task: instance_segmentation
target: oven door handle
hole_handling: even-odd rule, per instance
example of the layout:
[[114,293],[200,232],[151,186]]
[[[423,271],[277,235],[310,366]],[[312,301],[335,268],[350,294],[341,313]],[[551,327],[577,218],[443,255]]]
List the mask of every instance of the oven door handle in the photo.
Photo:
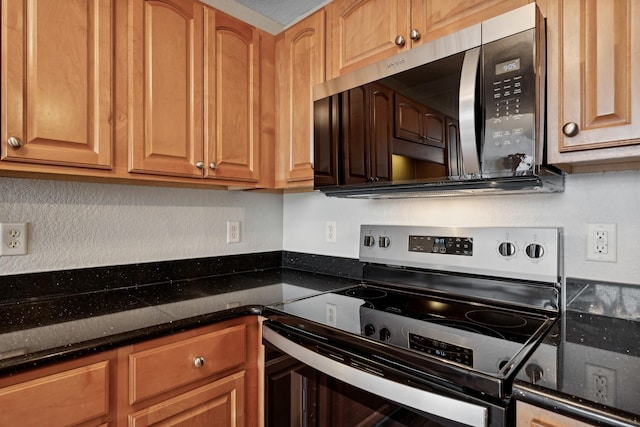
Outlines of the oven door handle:
[[286,338],[264,324],[263,331],[263,339],[284,353],[317,370],[351,385],[402,405],[450,420],[474,427],[486,427],[488,423],[488,409],[484,407],[408,386],[352,367],[324,356],[306,348]]

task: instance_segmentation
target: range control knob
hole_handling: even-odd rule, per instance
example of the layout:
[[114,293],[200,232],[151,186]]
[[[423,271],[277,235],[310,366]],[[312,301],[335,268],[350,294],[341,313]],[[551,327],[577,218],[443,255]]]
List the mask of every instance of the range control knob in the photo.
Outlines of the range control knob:
[[505,257],[509,257],[513,256],[516,252],[516,247],[513,243],[509,242],[503,242],[499,245],[498,250],[500,254],[501,255]]
[[375,326],[373,324],[369,323],[364,326],[364,332],[365,336],[371,336],[375,334],[376,330]]
[[543,378],[544,372],[542,368],[538,365],[534,363],[531,363],[526,365],[525,370],[526,375],[527,375],[532,383],[535,384]]
[[369,247],[373,247],[375,244],[375,237],[373,236],[368,235],[364,236],[364,246]]
[[380,236],[379,239],[379,247],[384,248],[388,248],[390,244],[390,238],[386,236]]
[[387,341],[391,336],[391,332],[386,328],[382,328],[379,333],[380,340],[383,341]]
[[543,246],[538,244],[533,243],[528,245],[525,251],[528,257],[534,259],[539,259],[543,257],[545,252]]

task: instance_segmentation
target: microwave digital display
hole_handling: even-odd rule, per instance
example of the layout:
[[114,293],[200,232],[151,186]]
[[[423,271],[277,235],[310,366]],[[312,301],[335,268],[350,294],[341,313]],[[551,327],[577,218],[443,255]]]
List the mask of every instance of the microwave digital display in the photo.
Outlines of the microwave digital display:
[[496,64],[495,69],[495,75],[497,76],[506,73],[515,71],[520,70],[521,66],[520,65],[520,58],[516,58],[514,59]]

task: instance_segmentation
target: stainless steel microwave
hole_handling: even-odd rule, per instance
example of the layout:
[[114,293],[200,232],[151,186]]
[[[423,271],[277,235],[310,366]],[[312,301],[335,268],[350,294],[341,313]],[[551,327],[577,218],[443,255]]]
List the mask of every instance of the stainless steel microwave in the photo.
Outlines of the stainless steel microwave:
[[391,198],[475,194],[545,192],[564,191],[564,175],[545,163],[545,38],[544,21],[535,3],[525,6],[430,42],[314,87],[314,187],[331,196],[361,198]]

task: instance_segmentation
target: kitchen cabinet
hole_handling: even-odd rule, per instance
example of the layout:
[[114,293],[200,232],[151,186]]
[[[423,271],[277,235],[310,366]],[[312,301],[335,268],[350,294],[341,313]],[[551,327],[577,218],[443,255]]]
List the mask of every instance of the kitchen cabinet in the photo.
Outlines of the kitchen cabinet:
[[616,0],[608,2],[586,2],[578,0],[566,0],[561,2],[549,2],[547,13],[548,62],[548,160],[570,172],[582,172],[640,168],[640,50],[640,3],[630,0]]
[[228,426],[258,425],[260,393],[258,367],[260,340],[259,326],[256,316],[227,321],[118,349],[119,382],[127,385],[120,392],[119,424],[134,427],[159,425]]
[[334,0],[326,6],[330,44],[328,48],[328,74],[333,78],[370,64],[419,45],[529,3],[529,0],[358,0]]
[[377,83],[372,83],[349,90],[342,95],[341,145],[344,161],[343,168],[344,184],[353,184],[391,180],[391,167],[393,143],[393,91]]
[[396,93],[395,98],[395,137],[401,139],[416,143],[429,145],[441,148],[445,148],[445,129],[446,119],[444,114],[427,107]]
[[[111,169],[113,165],[114,126],[113,121],[113,62],[114,58],[113,39],[113,0],[66,1],[62,2],[38,0],[4,0],[2,4],[1,121],[0,168],[16,169],[15,164],[44,164],[99,169]],[[30,170],[43,170],[36,166]]]
[[[420,19],[425,16],[421,13],[427,0],[334,0],[326,6],[327,14],[327,25],[330,43],[328,47],[330,61],[327,65],[329,76],[335,77],[363,66],[393,55],[412,46],[414,42],[410,35],[411,28],[421,32],[421,25],[417,23],[413,27],[412,16],[412,7],[416,8],[416,18]],[[421,42],[415,35],[415,43]]]
[[563,415],[519,401],[516,401],[516,427],[593,427],[593,425],[567,417]]
[[48,425],[81,427],[114,425],[115,395],[111,392],[110,383],[115,372],[115,352],[107,352],[15,375],[0,378],[0,426],[43,426]]
[[259,117],[259,35],[251,26],[191,0],[169,0],[161,2],[148,0],[131,0],[133,26],[130,30],[131,59],[132,63],[129,78],[132,95],[130,117],[131,123],[129,172],[214,179],[225,181],[256,182],[259,178],[259,160],[260,122]]
[[321,10],[289,28],[279,38],[276,45],[278,89],[277,100],[277,126],[276,187],[281,188],[304,187],[312,187],[314,175],[313,142],[313,86],[325,81],[325,11]]

